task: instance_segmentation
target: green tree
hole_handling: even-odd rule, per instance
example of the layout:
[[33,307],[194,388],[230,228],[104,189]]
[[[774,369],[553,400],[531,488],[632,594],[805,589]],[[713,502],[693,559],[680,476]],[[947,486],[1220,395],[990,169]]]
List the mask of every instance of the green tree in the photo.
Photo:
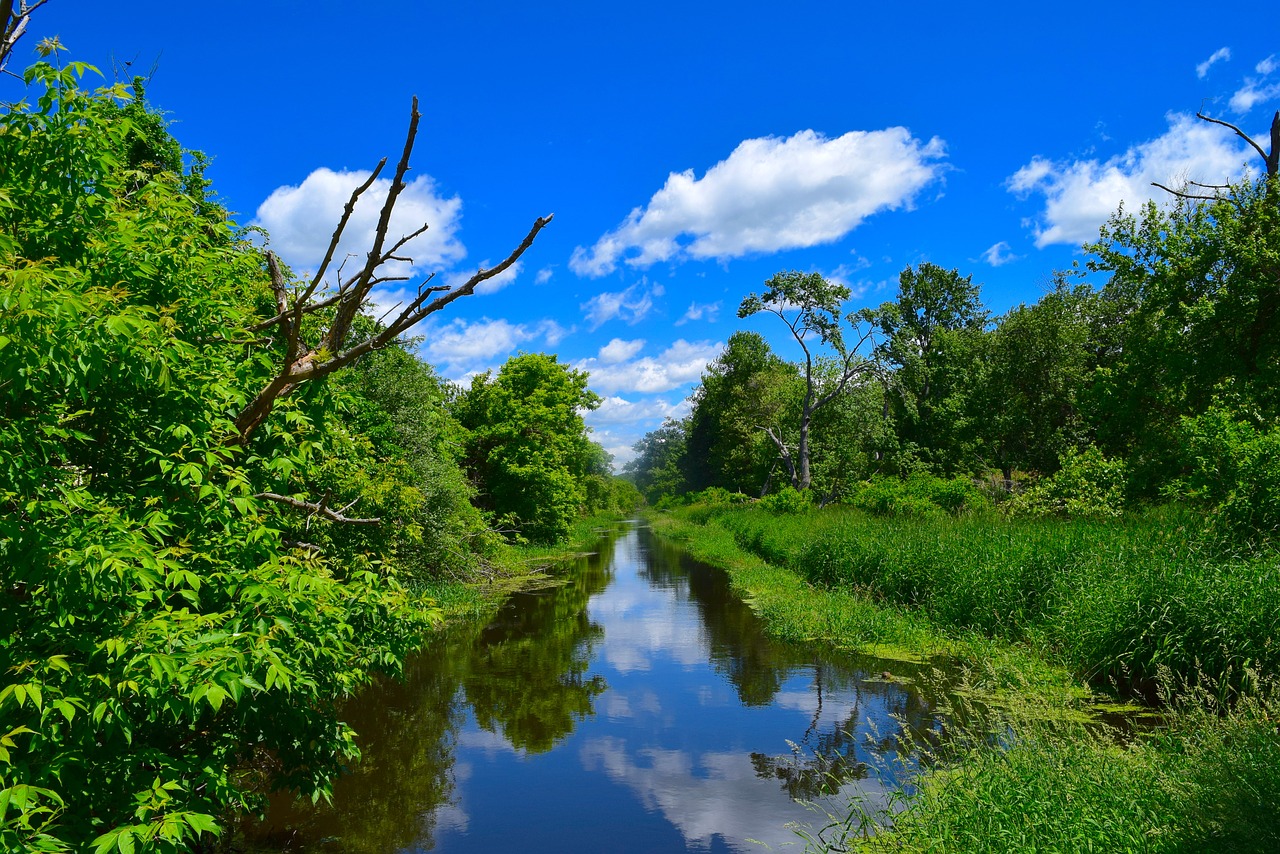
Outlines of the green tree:
[[1101,291],[1095,333],[1099,364],[1086,401],[1099,443],[1108,454],[1128,458],[1139,493],[1152,494],[1181,471],[1182,417],[1204,414],[1224,390],[1258,412],[1264,422],[1280,415],[1280,206],[1276,204],[1278,178],[1270,176],[1232,186],[1217,200],[1181,199],[1169,210],[1150,203],[1136,216],[1120,210],[1103,228],[1100,240],[1087,248],[1095,254],[1089,269],[1110,276]]
[[690,490],[685,470],[688,450],[688,421],[667,418],[659,428],[648,433],[632,447],[638,455],[624,466],[624,476],[631,477],[642,495],[651,503],[657,503],[663,496],[679,496]]
[[969,391],[978,386],[983,362],[983,330],[988,319],[971,276],[962,277],[956,269],[948,270],[926,261],[915,268],[909,266],[900,274],[898,299],[883,304],[874,315],[884,339],[877,352],[894,370],[893,393],[889,399],[903,453],[944,474],[976,467],[975,426],[970,407]]
[[723,352],[707,368],[700,385],[692,397],[693,407],[689,420],[687,465],[689,488],[696,491],[717,485],[735,492],[758,494],[766,484],[777,459],[777,450],[763,431],[771,427],[777,435],[782,435],[794,404],[801,395],[796,368],[773,353],[766,341],[758,333],[738,331],[731,336]]
[[[809,489],[812,480],[810,436],[814,414],[830,403],[856,378],[874,375],[879,365],[860,354],[859,350],[872,341],[871,315],[866,312],[841,315],[842,305],[850,296],[849,287],[827,280],[819,274],[790,271],[776,274],[765,282],[766,291],[750,294],[739,304],[738,317],[746,318],[763,311],[775,315],[785,324],[804,354],[804,390],[798,418],[798,435],[795,453],[776,430],[766,427],[765,431],[777,448],[795,489]],[[816,362],[823,347],[835,351],[838,367],[825,377]],[[845,344],[844,324],[849,325],[853,334],[851,344]]]
[[[0,113],[0,650],[6,663],[0,693],[0,846],[5,850],[179,851],[207,843],[225,816],[255,807],[266,787],[282,787],[319,798],[358,751],[334,704],[380,672],[394,672],[433,621],[433,605],[399,585],[399,545],[377,518],[357,518],[350,508],[385,508],[401,520],[423,500],[404,462],[387,453],[351,419],[358,395],[324,379],[395,340],[393,327],[357,330],[358,304],[376,272],[329,297],[317,297],[322,277],[294,289],[288,270],[244,239],[208,197],[197,166],[140,152],[173,152],[123,85],[89,94],[79,83],[88,66],[41,63],[25,74],[32,98]],[[328,338],[338,346],[311,349],[302,342]],[[430,306],[428,287],[408,318]],[[386,243],[373,257],[384,261],[394,249]]]
[[989,337],[988,368],[981,393],[975,396],[979,411],[974,419],[981,425],[987,457],[1010,479],[1015,468],[1049,474],[1056,470],[1062,453],[1087,443],[1087,427],[1080,412],[1079,398],[1090,378],[1093,364],[1091,330],[1096,294],[1087,285],[1070,286],[1064,275],[1057,276],[1054,289],[1033,306],[1018,306],[1001,317]]
[[495,377],[487,373],[477,376],[455,404],[455,413],[467,431],[467,464],[479,489],[478,500],[502,522],[511,522],[523,537],[547,543],[565,536],[586,502],[585,479],[591,474],[593,461],[598,459],[580,412],[597,407],[601,399],[587,388],[588,375],[559,362],[553,354],[520,354],[509,359]]

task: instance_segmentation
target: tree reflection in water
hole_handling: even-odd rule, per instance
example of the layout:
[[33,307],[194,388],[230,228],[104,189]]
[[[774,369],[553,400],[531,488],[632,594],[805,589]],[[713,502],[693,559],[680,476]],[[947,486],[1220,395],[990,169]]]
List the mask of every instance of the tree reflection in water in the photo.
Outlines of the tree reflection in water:
[[[748,606],[732,594],[726,574],[694,562],[684,552],[640,530],[623,539],[603,537],[599,554],[562,568],[555,586],[513,596],[488,625],[460,626],[433,640],[407,665],[404,681],[382,681],[344,709],[358,735],[364,758],[336,786],[332,806],[310,807],[275,798],[264,822],[245,825],[230,845],[240,851],[334,851],[373,854],[418,850],[488,850],[509,844],[529,851],[593,850],[604,827],[626,830],[615,842],[640,850],[709,846],[719,836],[728,849],[743,850],[750,835],[786,842],[785,822],[799,819],[790,799],[818,800],[868,776],[871,766],[892,760],[902,728],[927,741],[937,718],[929,701],[900,684],[877,679],[885,662],[821,652],[769,638]],[[913,668],[895,666],[899,677],[912,678]]]
[[594,713],[593,700],[607,689],[603,677],[585,677],[596,643],[604,637],[602,628],[590,620],[586,606],[591,596],[603,590],[612,578],[613,537],[600,543],[600,554],[580,559],[576,569],[564,573],[565,582],[549,591],[517,595],[525,600],[505,609],[475,640],[469,655],[471,664],[463,681],[464,692],[479,726],[491,732],[501,732],[514,748],[531,753],[545,753],[573,731],[577,721]]

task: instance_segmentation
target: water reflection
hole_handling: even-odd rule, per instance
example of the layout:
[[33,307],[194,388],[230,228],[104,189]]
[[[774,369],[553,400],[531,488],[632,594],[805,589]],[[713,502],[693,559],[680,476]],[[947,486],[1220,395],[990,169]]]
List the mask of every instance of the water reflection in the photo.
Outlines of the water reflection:
[[751,610],[731,594],[725,574],[690,560],[681,550],[634,529],[602,541],[600,554],[566,569],[563,585],[514,597],[488,626],[458,629],[434,641],[411,662],[405,682],[380,684],[347,710],[360,735],[364,758],[336,787],[333,806],[315,809],[274,802],[266,822],[243,831],[249,844],[276,850],[387,852],[424,850],[487,851],[517,846],[524,851],[759,850],[752,838],[776,845],[797,841],[785,825],[811,817],[794,799],[839,799],[855,785],[873,796],[879,783],[868,767],[892,759],[893,740],[903,724],[922,734],[935,724],[931,704],[902,685],[872,677],[890,665],[875,660],[832,657],[766,637]]

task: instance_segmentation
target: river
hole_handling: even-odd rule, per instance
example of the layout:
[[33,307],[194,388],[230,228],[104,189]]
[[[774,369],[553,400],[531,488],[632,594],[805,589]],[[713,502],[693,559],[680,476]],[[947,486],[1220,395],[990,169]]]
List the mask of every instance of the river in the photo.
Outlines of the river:
[[560,568],[556,585],[514,595],[488,625],[456,627],[431,642],[408,663],[405,680],[380,682],[347,706],[345,715],[360,735],[363,760],[336,784],[333,805],[313,807],[274,800],[265,821],[241,829],[247,847],[295,851],[368,852],[588,852],[759,851],[803,842],[791,825],[820,825],[825,818],[799,800],[839,813],[855,790],[874,801],[902,763],[894,752],[903,725],[922,736],[939,726],[933,706],[912,689],[913,666],[827,652],[770,639],[749,607],[731,592],[726,573],[695,561],[636,522],[603,536],[597,553]]

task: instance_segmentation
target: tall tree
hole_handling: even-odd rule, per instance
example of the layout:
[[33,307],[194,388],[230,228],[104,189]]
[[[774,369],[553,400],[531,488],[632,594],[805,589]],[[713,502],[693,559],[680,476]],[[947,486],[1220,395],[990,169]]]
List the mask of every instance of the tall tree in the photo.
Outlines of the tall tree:
[[981,392],[975,396],[987,458],[1010,479],[1015,468],[1050,474],[1057,468],[1059,458],[1069,448],[1084,444],[1088,433],[1080,412],[1080,396],[1090,378],[1093,361],[1090,336],[1096,295],[1086,284],[1072,287],[1064,274],[1057,274],[1054,289],[1033,306],[1017,306],[1001,317],[990,335],[987,370]]
[[1097,326],[1100,366],[1087,403],[1101,445],[1108,454],[1128,457],[1140,491],[1156,491],[1180,467],[1180,418],[1204,413],[1219,392],[1228,391],[1265,419],[1280,414],[1280,207],[1274,202],[1278,177],[1267,176],[1223,188],[1215,200],[1180,199],[1170,210],[1148,203],[1137,216],[1122,210],[1103,227],[1100,240],[1088,247],[1094,256],[1089,269],[1110,276],[1101,291]]
[[559,362],[553,354],[520,354],[509,359],[495,377],[487,373],[477,376],[455,405],[456,416],[471,433],[466,441],[468,465],[479,488],[479,501],[502,521],[511,522],[523,536],[536,541],[553,541],[565,535],[586,501],[585,481],[598,457],[580,412],[597,407],[601,399],[587,388],[588,375]]
[[974,465],[972,425],[968,409],[968,391],[977,385],[976,371],[981,369],[982,332],[988,318],[971,277],[925,261],[915,268],[909,266],[900,274],[898,299],[883,304],[874,316],[884,339],[877,352],[894,369],[894,394],[889,397],[902,446],[918,455],[924,463],[946,474]]
[[[765,282],[766,288],[761,294],[751,293],[739,304],[738,317],[744,318],[763,312],[773,314],[785,324],[804,354],[804,393],[798,420],[798,440],[794,452],[773,427],[761,426],[777,448],[795,488],[808,490],[812,480],[810,435],[814,414],[834,400],[855,378],[870,376],[878,370],[878,363],[863,356],[859,351],[873,341],[874,330],[869,312],[841,314],[843,304],[851,296],[848,286],[826,280],[821,274],[790,271],[776,274]],[[829,374],[819,371],[815,360],[825,349],[835,353],[836,369]],[[846,342],[844,328],[848,324],[851,342]]]
[[766,482],[777,458],[777,450],[762,431],[762,427],[772,428],[780,436],[785,434],[783,421],[792,405],[799,397],[798,374],[794,366],[774,354],[763,337],[754,332],[738,331],[731,336],[723,352],[707,368],[693,397],[693,407],[689,420],[687,469],[691,488],[697,490],[716,485],[737,492],[758,493]]

